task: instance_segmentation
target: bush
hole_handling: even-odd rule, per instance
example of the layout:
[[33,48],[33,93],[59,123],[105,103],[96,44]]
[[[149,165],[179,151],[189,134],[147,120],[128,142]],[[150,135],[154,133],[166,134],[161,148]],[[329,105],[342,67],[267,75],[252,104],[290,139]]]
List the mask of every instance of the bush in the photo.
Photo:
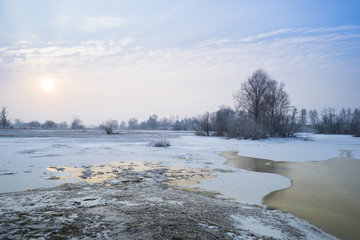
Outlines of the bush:
[[110,119],[106,121],[101,124],[100,127],[101,128],[104,130],[105,130],[106,134],[119,134],[119,132],[115,133],[114,130],[116,127],[117,120],[116,122],[116,120],[112,120]]
[[155,139],[151,140],[149,145],[155,147],[166,147],[170,146],[170,144],[168,140],[163,138],[159,138],[161,139]]

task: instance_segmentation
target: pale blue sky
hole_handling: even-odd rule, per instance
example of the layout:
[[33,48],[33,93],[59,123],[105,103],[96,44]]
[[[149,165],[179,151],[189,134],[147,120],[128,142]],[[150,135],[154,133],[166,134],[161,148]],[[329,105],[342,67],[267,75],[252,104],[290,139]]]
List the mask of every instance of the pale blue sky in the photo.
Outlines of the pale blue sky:
[[[78,115],[87,124],[97,124],[108,118],[123,120],[134,117],[142,120],[155,113],[161,116],[179,115],[180,117],[191,116],[207,111],[215,111],[221,103],[233,106],[232,95],[255,69],[262,67],[277,80],[284,83],[294,105],[300,108],[347,107],[360,107],[360,1],[352,1],[182,1],[58,1],[50,0],[36,1],[0,0],[0,105],[7,106],[12,119],[19,118],[25,121],[51,119],[57,121],[70,121],[73,115]],[[44,93],[39,84],[45,79],[52,79],[55,84],[54,92]]]

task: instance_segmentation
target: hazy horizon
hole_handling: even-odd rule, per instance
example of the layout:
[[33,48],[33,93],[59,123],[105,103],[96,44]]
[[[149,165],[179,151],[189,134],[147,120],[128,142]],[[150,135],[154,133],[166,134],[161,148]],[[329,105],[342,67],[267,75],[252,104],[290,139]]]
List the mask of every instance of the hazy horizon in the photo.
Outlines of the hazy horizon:
[[[28,122],[33,120],[44,121],[49,120],[70,122],[73,116],[78,116],[87,125],[96,125],[109,118],[124,122],[133,117],[142,121],[155,113],[160,117],[191,117],[209,111],[216,111],[220,105],[234,106],[232,96],[245,80],[258,68],[263,68],[276,80],[283,83],[293,105],[299,108],[315,109],[320,110],[324,107],[346,107],[355,108],[360,107],[360,22],[359,12],[360,5],[358,1],[336,1],[316,2],[307,0],[299,2],[275,1],[185,1],[178,2],[160,1],[0,1],[0,106],[6,106],[11,120],[18,119]],[[50,79],[52,83],[42,86],[45,79]]]

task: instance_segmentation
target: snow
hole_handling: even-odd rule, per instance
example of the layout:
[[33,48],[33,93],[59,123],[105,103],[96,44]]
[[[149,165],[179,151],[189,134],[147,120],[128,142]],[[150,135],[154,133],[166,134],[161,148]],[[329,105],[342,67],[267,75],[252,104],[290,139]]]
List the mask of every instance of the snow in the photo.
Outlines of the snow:
[[[298,233],[298,239],[304,239],[321,240],[325,239],[334,240],[338,240],[337,238],[320,230],[320,229],[301,219],[295,217],[290,214],[280,212],[276,210],[277,211],[266,212],[267,217],[263,216],[260,219],[258,215],[251,216],[247,216],[236,214],[231,216],[240,229],[251,232],[259,236],[268,237],[272,239],[286,240],[290,238],[281,230],[280,226],[287,225],[295,230],[296,229],[301,229],[301,233]],[[235,234],[234,239],[244,239],[242,238],[237,238]]]
[[241,170],[239,170],[232,174],[226,173],[216,173],[217,177],[203,181],[195,186],[208,190],[213,191],[220,192],[223,197],[235,199],[237,201],[243,203],[248,203],[260,205],[263,197],[276,190],[287,188],[291,186],[291,181],[284,177],[278,175],[253,172]]
[[279,229],[275,229],[271,226],[265,224],[258,219],[255,218],[250,216],[245,216],[247,217],[241,216],[234,216],[236,215],[232,216],[235,221],[239,222],[239,226],[243,229],[258,234],[256,235],[271,237],[278,239],[280,239],[283,237],[281,232]]
[[[0,195],[0,213],[2,221],[0,225],[0,237],[14,239],[37,238],[55,239],[60,231],[63,237],[70,239],[80,233],[81,239],[99,238],[105,240],[107,236],[111,239],[148,239],[155,233],[168,239],[175,235],[185,239],[194,239],[196,235],[205,238],[216,238],[223,239],[225,234],[233,239],[327,239],[335,240],[336,238],[324,232],[305,221],[283,212],[276,210],[269,210],[265,207],[253,206],[214,198],[208,195],[194,192],[163,188],[162,184],[157,183],[151,186],[145,186],[141,183],[134,183],[128,182],[124,185],[109,185],[105,187],[101,184],[93,184],[89,185],[84,183],[77,185],[69,184],[47,189]],[[133,174],[144,176],[141,171]],[[66,231],[70,227],[73,231]],[[156,174],[151,176],[157,178]]]
[[[305,162],[310,161],[321,161],[340,156],[343,150],[352,151],[354,158],[360,158],[360,139],[346,135],[327,135],[303,134],[298,138],[290,139],[276,138],[256,141],[246,140],[237,150],[239,151],[239,155],[244,156],[248,156],[258,158],[262,158],[277,161]],[[308,140],[304,140],[307,136]]]
[[[36,188],[51,187],[67,182],[79,182],[70,176],[71,172],[52,172],[45,169],[49,167],[58,166],[83,167],[88,167],[93,164],[105,164],[118,161],[160,161],[162,166],[179,166],[197,168],[213,169],[216,178],[206,180],[192,187],[197,187],[220,192],[224,197],[233,198],[240,202],[255,204],[260,204],[263,197],[271,192],[292,186],[290,180],[281,176],[273,174],[251,172],[240,169],[235,169],[225,164],[226,159],[219,155],[224,151],[235,151],[242,156],[270,159],[277,161],[295,161],[299,162],[312,161],[324,161],[341,155],[343,150],[351,151],[355,158],[360,158],[360,138],[342,135],[327,135],[301,134],[299,138],[289,139],[243,140],[195,136],[193,132],[176,132],[170,131],[154,132],[150,131],[134,132],[129,131],[122,134],[109,136],[95,130],[81,131],[53,131],[39,131],[13,130],[14,132],[0,134],[0,192],[21,191]],[[164,148],[157,148],[149,146],[150,141],[158,138],[167,139],[172,146]],[[67,177],[67,180],[46,180],[46,177]]]
[[[263,140],[242,140],[195,136],[193,132],[183,132],[163,131],[159,132],[145,131],[130,131],[122,134],[109,136],[94,130],[80,131],[37,131],[15,130],[8,132],[0,130],[0,193],[28,190],[28,189],[52,187],[65,183],[71,183],[80,181],[71,177],[71,172],[61,171],[48,171],[47,167],[74,167],[88,169],[93,165],[124,161],[160,162],[160,166],[198,168],[214,171],[211,174],[217,177],[204,180],[190,187],[219,192],[219,198],[230,198],[244,204],[242,209],[246,211],[246,206],[261,205],[263,197],[271,192],[290,187],[291,180],[280,175],[254,172],[233,168],[225,163],[226,159],[219,154],[225,151],[237,152],[241,156],[269,159],[276,161],[291,161],[295,162],[322,161],[341,156],[346,153],[357,159],[360,159],[360,138],[342,135],[327,135],[299,134],[299,138],[285,139],[276,138]],[[240,231],[249,231],[254,233],[258,236],[272,237],[278,239],[286,239],[284,233],[276,227],[281,225],[285,214],[280,212],[275,223],[266,222],[273,217],[264,218],[253,215],[232,215],[233,220],[238,224],[238,231],[227,234],[235,239],[252,239],[251,236],[242,235]],[[15,209],[26,212],[32,212],[43,203],[50,207],[56,204],[49,199],[34,195],[34,198],[22,198],[20,202],[10,198],[2,204],[4,209]],[[68,208],[80,203],[83,207],[106,206],[116,200],[101,198],[90,191],[85,197],[77,194],[63,207]],[[290,225],[297,229],[302,229],[307,234],[306,239],[336,239],[328,235],[319,235],[320,230],[313,231],[314,226],[305,221],[294,217],[290,214],[286,214],[286,224]],[[142,199],[149,205],[157,205],[168,204],[176,206],[183,206],[184,201],[169,200],[159,196],[143,196]],[[164,148],[149,147],[150,140],[157,139],[168,139],[171,146]],[[144,178],[143,185],[150,186],[155,184],[162,179]],[[135,201],[122,200],[123,207],[135,207],[139,204]],[[78,216],[74,215],[69,219],[58,218],[58,222],[71,221]],[[215,228],[212,224],[198,223],[205,228]],[[122,181],[109,179],[108,183],[116,184]],[[277,210],[270,213],[277,214]]]

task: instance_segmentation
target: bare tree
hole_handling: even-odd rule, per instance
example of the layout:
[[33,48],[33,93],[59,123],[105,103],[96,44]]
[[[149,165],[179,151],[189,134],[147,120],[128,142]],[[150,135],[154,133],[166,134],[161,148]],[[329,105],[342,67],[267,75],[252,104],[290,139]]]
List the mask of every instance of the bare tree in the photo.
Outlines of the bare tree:
[[30,122],[25,124],[26,127],[33,128],[40,128],[41,127],[41,123],[37,121],[32,121]]
[[286,121],[286,115],[289,109],[289,105],[290,103],[288,95],[284,89],[284,84],[278,84],[278,82],[274,80],[269,80],[268,84],[268,88],[265,94],[264,99],[264,106],[265,106],[263,115],[266,117],[263,120],[263,124],[265,125],[265,129],[267,130],[269,135],[273,136],[274,135],[283,135],[284,128],[283,127]]
[[73,116],[73,119],[71,123],[71,129],[83,129],[86,127],[83,124],[81,119],[77,116]]
[[314,109],[315,110],[310,110],[309,113],[309,118],[312,125],[314,126],[319,123],[319,119],[318,112]]
[[119,129],[119,124],[118,120],[112,120],[113,122],[113,128],[115,129]]
[[346,108],[342,108],[339,113],[337,117],[337,124],[338,124],[340,128],[340,132],[345,134],[349,134],[351,131],[351,110],[350,108],[344,109]]
[[215,134],[218,136],[223,136],[227,133],[229,132],[230,126],[232,123],[235,117],[235,113],[233,109],[230,108],[232,107],[222,105],[219,110],[215,113],[214,125],[214,129],[216,132]]
[[13,125],[11,125],[15,128],[24,128],[24,122],[19,119],[15,119]]
[[107,119],[109,120],[103,122],[100,126],[101,128],[105,130],[107,134],[114,134],[115,124],[114,126],[114,121],[110,119]]
[[265,100],[264,98],[267,90],[268,90],[269,83],[271,79],[269,75],[262,69],[257,69],[253,74],[247,81],[243,83],[241,88],[238,93],[234,95],[237,110],[244,110],[253,118],[256,123],[259,123],[261,119],[263,111],[266,109],[264,105]]
[[[252,120],[256,123],[251,125],[261,129],[268,135],[272,136],[277,135],[287,135],[284,131],[289,128],[284,127],[288,122],[287,114],[289,110],[289,106],[290,102],[288,94],[285,92],[283,83],[278,84],[278,82],[270,77],[264,70],[258,68],[247,81],[243,83],[241,88],[234,96],[237,112],[244,111],[251,121]],[[259,131],[257,129],[257,133],[255,137],[259,136]],[[247,124],[250,124],[247,119]],[[260,135],[264,135],[264,133],[260,134]]]
[[302,110],[301,108],[299,121],[300,125],[301,125],[303,126],[307,124],[307,111],[304,107]]
[[127,125],[125,121],[121,121],[120,125],[119,126],[120,129],[126,129],[127,127]]
[[139,126],[138,119],[134,118],[132,118],[128,120],[128,124],[127,124],[129,129],[135,129],[139,128]]
[[234,120],[232,122],[231,126],[229,126],[229,130],[227,134],[228,137],[244,138],[247,139],[249,138],[254,139],[265,138],[266,136],[265,132],[262,125],[256,123],[253,119],[249,117],[249,115],[246,111],[242,110],[237,112],[236,111]]
[[207,112],[205,114],[199,117],[199,128],[197,132],[198,135],[204,135],[208,136],[210,135],[211,127],[211,119],[210,114],[211,113]]
[[297,123],[297,119],[298,111],[296,107],[292,106],[291,112],[290,125],[289,130],[287,134],[289,136],[294,136],[294,135],[299,129],[299,127]]
[[317,129],[319,132],[320,133],[336,133],[336,134],[340,133],[340,131],[337,120],[336,111],[334,108],[324,108],[321,113],[321,120],[319,124],[317,125]]
[[9,120],[7,118],[8,115],[7,108],[3,106],[0,114],[0,123],[2,128],[4,128],[8,127],[9,123]]
[[351,134],[355,136],[360,136],[360,109],[355,108],[352,112],[350,108],[343,108],[338,112],[333,108],[324,108],[321,113],[321,120],[318,120],[315,126],[318,132],[318,133],[335,134]]
[[48,129],[55,129],[57,126],[55,122],[51,120],[46,120],[41,126],[41,128]]
[[147,127],[154,130],[157,129],[159,124],[157,118],[158,120],[158,116],[154,114],[155,115],[150,116],[146,123]]
[[360,108],[356,108],[353,112],[351,116],[351,130],[354,135],[355,136],[360,137]]
[[60,129],[68,129],[68,125],[66,121],[62,121],[64,122],[57,123],[57,128]]

